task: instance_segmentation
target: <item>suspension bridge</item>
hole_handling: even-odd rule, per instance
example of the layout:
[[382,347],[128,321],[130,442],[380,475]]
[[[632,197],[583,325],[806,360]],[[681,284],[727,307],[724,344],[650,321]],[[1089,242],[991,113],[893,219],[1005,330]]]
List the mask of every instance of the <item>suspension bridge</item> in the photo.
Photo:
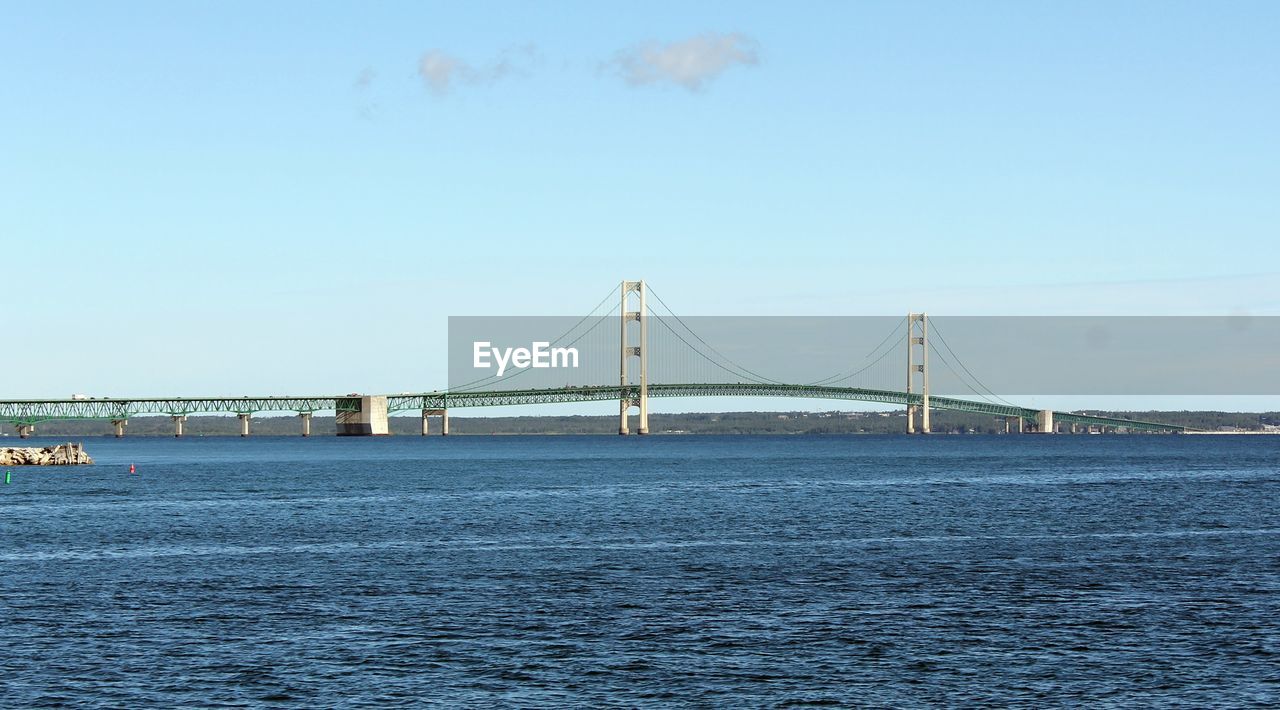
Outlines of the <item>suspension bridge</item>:
[[[376,435],[388,433],[388,417],[412,411],[421,415],[421,434],[430,434],[430,420],[438,417],[440,434],[447,434],[450,409],[618,401],[619,434],[632,434],[631,418],[636,417],[635,434],[649,434],[649,398],[772,397],[877,403],[905,407],[907,433],[930,433],[932,409],[989,415],[1002,421],[1006,431],[1050,433],[1064,431],[1186,432],[1186,426],[1026,407],[1004,400],[975,377],[924,313],[910,313],[891,328],[879,345],[844,370],[801,383],[770,378],[728,356],[680,317],[643,281],[626,281],[547,345],[608,354],[573,372],[574,381],[553,383],[547,378],[564,377],[564,372],[521,367],[431,391],[381,395],[336,395],[310,396],[23,399],[0,400],[0,421],[8,421],[24,439],[34,433],[37,424],[57,420],[103,420],[111,423],[116,436],[124,436],[129,418],[148,415],[172,417],[175,436],[182,436],[189,414],[228,414],[239,418],[241,436],[249,436],[253,416],[263,413],[296,413],[302,436],[310,436],[313,414],[334,412],[338,435]],[[938,396],[930,393],[930,357],[967,388],[973,397]]]

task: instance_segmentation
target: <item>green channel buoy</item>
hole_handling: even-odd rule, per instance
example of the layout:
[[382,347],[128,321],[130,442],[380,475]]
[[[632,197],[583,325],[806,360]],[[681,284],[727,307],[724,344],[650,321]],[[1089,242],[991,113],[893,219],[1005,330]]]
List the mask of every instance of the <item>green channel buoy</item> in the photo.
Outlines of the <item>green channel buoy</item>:
[[7,485],[11,483],[11,471],[6,471],[5,480],[5,484]]

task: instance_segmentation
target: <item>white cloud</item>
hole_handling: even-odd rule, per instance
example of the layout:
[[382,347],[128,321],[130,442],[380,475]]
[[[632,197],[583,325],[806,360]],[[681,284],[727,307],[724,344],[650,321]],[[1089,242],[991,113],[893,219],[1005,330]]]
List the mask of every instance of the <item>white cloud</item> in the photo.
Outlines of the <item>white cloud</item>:
[[353,88],[360,91],[368,90],[376,77],[376,72],[370,67],[363,68],[353,83]]
[[482,66],[474,66],[459,58],[437,49],[427,50],[420,59],[418,72],[429,89],[437,95],[445,95],[455,85],[479,86],[492,84],[512,76],[523,76],[528,74],[531,67],[540,60],[540,55],[535,45],[529,44],[505,50],[494,60]]
[[692,91],[700,91],[712,80],[734,65],[758,65],[758,45],[753,39],[738,33],[723,34],[706,33],[686,40],[666,44],[650,43],[636,46],[620,52],[609,65],[629,84],[636,86],[665,83],[673,83]]
[[434,93],[441,94],[446,93],[459,70],[467,71],[467,66],[464,62],[441,51],[432,49],[424,53],[419,62],[419,74]]

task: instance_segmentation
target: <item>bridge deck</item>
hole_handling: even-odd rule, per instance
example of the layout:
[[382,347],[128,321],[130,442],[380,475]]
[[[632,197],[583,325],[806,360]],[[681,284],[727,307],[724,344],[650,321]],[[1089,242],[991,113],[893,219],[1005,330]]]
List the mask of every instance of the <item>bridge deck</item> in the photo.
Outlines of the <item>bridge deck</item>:
[[[718,396],[749,397],[765,396],[875,402],[902,406],[923,404],[923,395],[890,390],[812,385],[707,383],[703,384],[649,384],[649,397],[695,397]],[[622,398],[623,388],[618,385],[535,390],[439,392],[389,396],[389,411],[578,402],[616,400]],[[1040,410],[1013,405],[946,397],[930,396],[930,406],[937,409],[987,414],[999,417],[1016,417],[1034,419]],[[1167,424],[1054,411],[1055,421],[1072,424],[1119,427],[1144,431],[1186,431],[1187,427]],[[638,388],[628,386],[626,395],[633,397],[638,396]]]
[[[35,400],[0,400],[0,419],[19,425],[33,425],[43,421],[75,419],[123,420],[135,415],[158,414],[177,416],[201,413],[251,414],[262,412],[287,412],[360,411],[358,396],[311,396],[307,397],[175,398],[111,398]],[[389,412],[416,410],[605,401],[638,396],[638,387],[618,385],[496,391],[461,391],[387,395]],[[652,397],[783,397],[873,402],[903,406],[922,404],[922,395],[888,390],[811,385],[706,383],[702,384],[649,384],[648,393]],[[954,398],[930,396],[931,408],[1034,420],[1039,410],[1012,405]],[[1055,421],[1072,424],[1118,427],[1146,431],[1187,431],[1186,427],[1174,425],[1054,411]]]

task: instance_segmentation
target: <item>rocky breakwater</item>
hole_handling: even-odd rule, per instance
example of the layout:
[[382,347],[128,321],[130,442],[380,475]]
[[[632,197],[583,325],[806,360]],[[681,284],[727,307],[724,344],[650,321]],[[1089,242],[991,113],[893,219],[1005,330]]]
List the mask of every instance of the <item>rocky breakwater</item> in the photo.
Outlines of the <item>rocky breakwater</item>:
[[0,448],[0,466],[14,466],[35,465],[42,466],[92,464],[93,460],[84,452],[83,444],[68,443],[44,448]]

